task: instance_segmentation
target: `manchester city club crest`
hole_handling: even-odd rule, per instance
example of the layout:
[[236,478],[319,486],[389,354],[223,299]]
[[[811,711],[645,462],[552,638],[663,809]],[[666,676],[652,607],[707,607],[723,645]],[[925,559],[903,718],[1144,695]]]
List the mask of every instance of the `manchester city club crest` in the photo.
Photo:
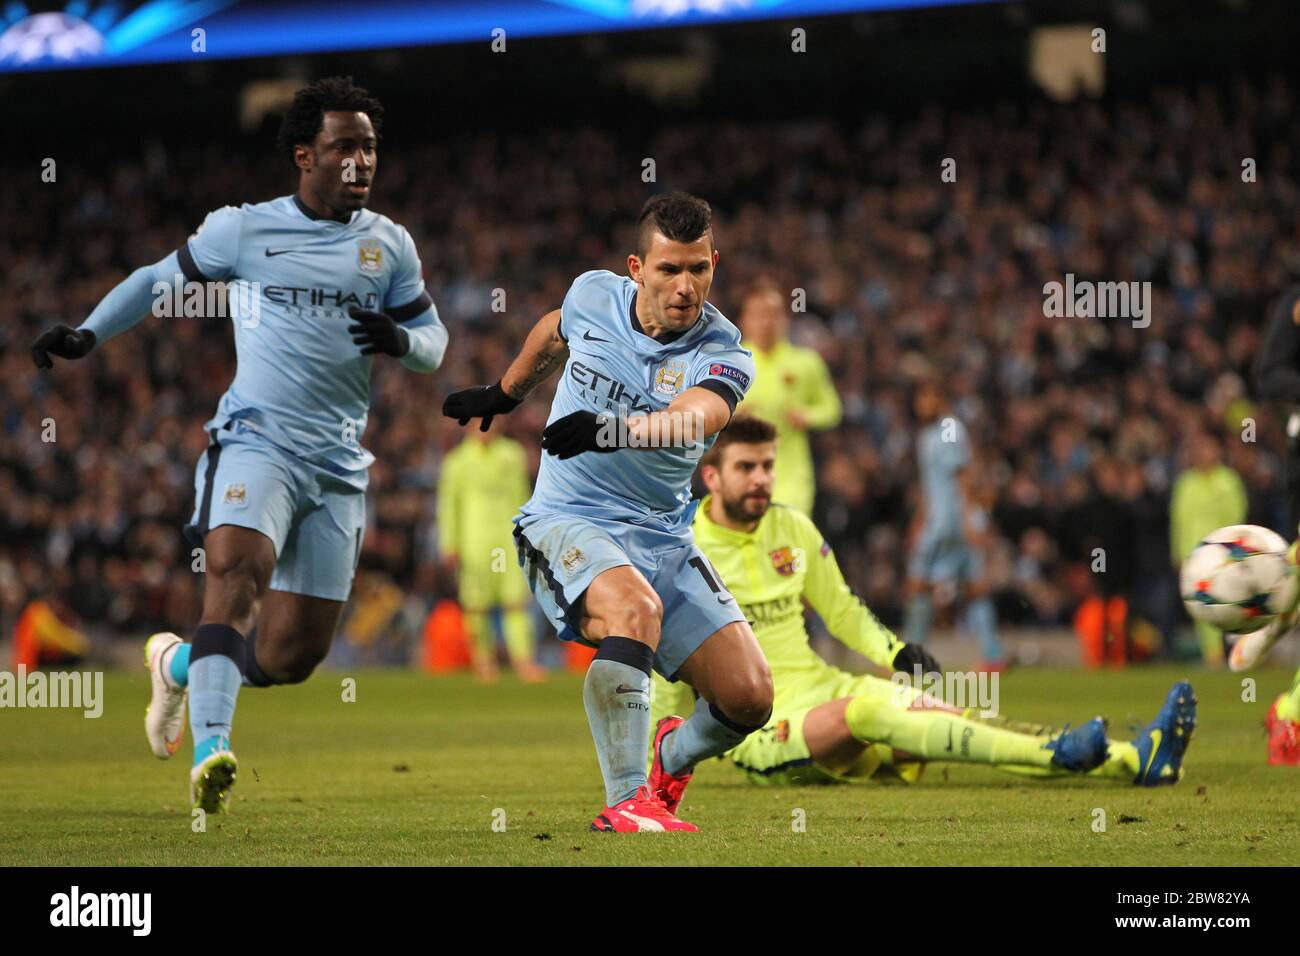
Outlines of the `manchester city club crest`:
[[685,367],[681,362],[669,361],[659,368],[655,378],[654,390],[658,393],[672,395],[681,390],[685,374]]
[[561,564],[567,574],[572,574],[581,568],[588,561],[582,550],[576,547],[572,547],[564,552],[560,558]]
[[379,242],[374,240],[361,240],[358,247],[358,264],[360,271],[365,273],[376,274],[382,270],[382,248]]

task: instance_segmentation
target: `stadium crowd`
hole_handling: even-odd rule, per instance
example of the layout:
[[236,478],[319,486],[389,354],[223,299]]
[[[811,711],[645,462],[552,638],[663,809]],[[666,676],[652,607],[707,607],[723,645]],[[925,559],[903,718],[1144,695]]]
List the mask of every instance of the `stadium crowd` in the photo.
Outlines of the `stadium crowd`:
[[[1272,413],[1250,403],[1250,370],[1269,302],[1300,272],[1300,138],[1290,89],[1280,82],[1155,91],[1141,101],[999,103],[980,109],[771,124],[668,123],[648,138],[590,128],[466,134],[431,145],[408,144],[395,124],[381,147],[374,208],[410,229],[451,342],[443,369],[426,379],[381,359],[375,363],[373,413],[363,441],[374,453],[362,567],[404,591],[413,621],[448,586],[437,557],[434,494],[441,459],[462,431],[439,414],[445,394],[498,378],[534,320],[561,302],[571,279],[591,267],[624,271],[634,215],[650,191],[684,188],[711,201],[721,256],[712,301],[733,318],[746,287],[763,278],[806,293],[807,311],[794,315],[792,338],[824,356],[845,405],[842,424],[814,437],[818,479],[816,514],[852,585],[888,624],[902,619],[906,527],[916,494],[911,384],[929,370],[941,374],[975,447],[974,489],[992,519],[987,559],[1002,624],[1064,624],[1090,593],[1121,594],[1168,639],[1183,625],[1170,540],[1170,492],[1195,434],[1211,433],[1247,488],[1250,521],[1285,530],[1280,431]],[[102,166],[61,163],[57,182],[3,191],[0,234],[6,293],[0,306],[0,621],[6,632],[33,596],[48,595],[73,612],[87,630],[142,635],[160,627],[184,630],[197,619],[199,582],[180,532],[193,507],[194,464],[207,442],[202,427],[234,373],[233,343],[222,320],[150,318],[82,361],[37,374],[27,345],[51,321],[77,324],[123,275],[179,246],[211,208],[285,194],[292,179],[281,156],[151,141]],[[1046,317],[1043,286],[1066,277],[1153,283],[1152,321]],[[509,417],[507,430],[536,456],[550,388]],[[642,158],[654,158],[658,183],[642,182]],[[941,178],[943,159],[955,158],[955,182]],[[1105,548],[1105,572],[1094,570],[1096,547]]]

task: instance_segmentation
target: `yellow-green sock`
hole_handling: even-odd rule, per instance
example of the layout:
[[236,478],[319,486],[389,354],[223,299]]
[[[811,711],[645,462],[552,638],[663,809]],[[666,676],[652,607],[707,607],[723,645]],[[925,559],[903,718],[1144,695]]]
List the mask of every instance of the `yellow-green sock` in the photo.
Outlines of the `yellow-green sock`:
[[1277,699],[1277,716],[1282,719],[1293,721],[1300,721],[1300,671],[1297,671],[1289,690]]
[[485,662],[496,664],[496,643],[494,631],[489,613],[485,611],[467,611],[463,613],[470,636],[473,656],[476,664],[481,665]]
[[1053,752],[1045,748],[1045,739],[1013,732],[941,711],[905,710],[885,702],[858,695],[846,707],[845,720],[854,738],[867,743],[885,743],[927,760],[1039,766],[1050,766]]
[[[1087,776],[1102,778],[1132,780],[1139,770],[1137,749],[1132,743],[1110,741],[1108,747],[1107,759],[1102,765],[1087,772]],[[1042,778],[1060,776],[1073,776],[1074,773],[1054,765],[1043,767],[1032,767],[1009,764],[999,764],[997,769],[1017,775]]]
[[511,662],[516,666],[532,663],[534,650],[532,624],[527,610],[520,608],[515,609],[503,609],[502,614],[505,645]]

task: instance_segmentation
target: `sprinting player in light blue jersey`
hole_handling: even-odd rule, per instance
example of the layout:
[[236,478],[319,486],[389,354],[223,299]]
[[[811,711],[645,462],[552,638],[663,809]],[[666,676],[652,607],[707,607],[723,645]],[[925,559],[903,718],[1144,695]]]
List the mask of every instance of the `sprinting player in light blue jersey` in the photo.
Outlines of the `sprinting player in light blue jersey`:
[[365,208],[376,168],[381,105],[349,78],[327,78],[298,91],[281,127],[279,145],[299,171],[297,193],[270,202],[217,209],[175,253],[134,272],[108,294],[78,330],[59,325],[40,336],[33,350],[38,367],[51,368],[50,356],[81,358],[97,344],[219,282],[225,282],[238,359],[236,376],[206,427],[211,443],[196,468],[196,507],[187,535],[202,545],[206,572],[202,619],[189,644],[170,632],[151,636],[144,651],[154,686],[145,729],[152,749],[162,759],[174,754],[183,735],[187,687],[195,749],[191,775],[192,805],[209,812],[226,810],[238,766],[229,744],[238,688],[302,682],[326,655],[349,594],[364,535],[367,469],[374,457],[361,446],[369,407],[373,356],[388,355],[416,372],[431,373],[441,364],[448,337],[424,285],[414,241],[404,228]]
[[[707,202],[678,192],[650,199],[637,219],[637,251],[627,257],[630,278],[598,270],[577,277],[559,310],[544,315],[499,383],[449,395],[443,412],[463,424],[509,412],[557,368],[564,367],[542,440],[544,456],[534,494],[514,520],[519,559],[535,596],[563,639],[583,641],[599,648],[585,678],[584,700],[606,789],[606,804],[591,828],[611,832],[697,830],[673,813],[697,761],[726,752],[767,721],[773,695],[770,671],[744,615],[691,537],[690,476],[752,382],[753,365],[736,329],[707,299],[718,257]],[[649,692],[652,667],[671,680],[684,679],[702,695],[690,720],[661,723],[655,739],[655,762],[647,778],[643,753],[650,737]]]
[[1003,666],[1003,652],[996,633],[996,614],[984,580],[982,555],[971,539],[984,531],[989,519],[969,497],[967,477],[971,457],[968,433],[964,425],[951,414],[938,381],[922,382],[914,398],[914,410],[923,427],[917,439],[917,458],[921,489],[921,504],[914,526],[908,573],[909,600],[905,622],[907,643],[920,644],[926,639],[932,621],[934,591],[945,589],[965,603],[965,624],[978,640],[982,657],[980,669],[1000,670]]

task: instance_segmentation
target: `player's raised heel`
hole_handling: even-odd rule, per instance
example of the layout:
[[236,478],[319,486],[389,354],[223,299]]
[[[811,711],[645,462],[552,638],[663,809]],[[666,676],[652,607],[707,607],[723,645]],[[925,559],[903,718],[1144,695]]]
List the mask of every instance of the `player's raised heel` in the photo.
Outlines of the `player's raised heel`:
[[633,797],[601,811],[590,826],[593,831],[606,832],[698,832],[698,827],[688,822],[679,819],[669,812],[662,801],[643,785]]
[[167,759],[174,755],[184,736],[187,689],[172,686],[163,671],[163,662],[166,652],[183,642],[175,633],[161,632],[149,636],[144,648],[145,665],[151,675],[151,699],[146,711],[145,722],[146,736],[151,750],[159,759]]
[[190,793],[192,809],[201,809],[208,813],[228,813],[232,787],[237,776],[237,760],[234,754],[227,749],[218,749],[192,768],[190,780]]
[[1063,769],[1082,773],[1096,768],[1105,762],[1108,748],[1105,722],[1100,718],[1093,718],[1074,730],[1067,727],[1045,746],[1053,752],[1052,762]]
[[1135,785],[1153,786],[1177,783],[1183,775],[1182,761],[1196,725],[1196,711],[1197,699],[1190,682],[1180,681],[1171,688],[1161,711],[1133,742],[1138,751],[1138,772],[1134,779]]
[[658,722],[653,740],[653,762],[648,777],[647,784],[652,794],[663,802],[668,813],[674,814],[680,805],[687,785],[693,776],[693,772],[684,772],[676,775],[668,773],[663,766],[661,750],[665,737],[686,722],[679,716],[669,716],[663,718]]

